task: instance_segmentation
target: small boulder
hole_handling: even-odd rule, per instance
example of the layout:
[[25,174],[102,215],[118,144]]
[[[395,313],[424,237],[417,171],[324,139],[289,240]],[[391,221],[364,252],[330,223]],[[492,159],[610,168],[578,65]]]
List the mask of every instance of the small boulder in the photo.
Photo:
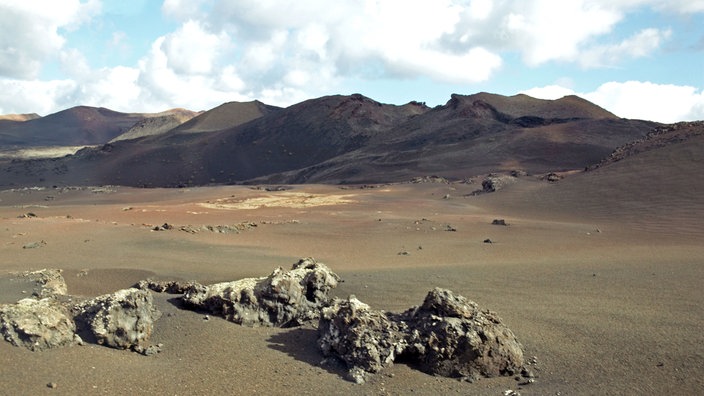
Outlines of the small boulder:
[[405,325],[401,322],[397,322],[389,318],[387,314],[378,310],[374,310],[351,295],[347,300],[335,299],[331,305],[322,310],[319,326],[319,336],[318,344],[324,356],[334,356],[342,360],[350,371],[350,378],[357,383],[365,382],[366,373],[376,373],[384,367],[391,365],[398,354],[402,353],[406,346],[404,339]]
[[119,349],[132,349],[138,351],[147,347],[147,342],[153,331],[154,323],[162,314],[154,307],[152,295],[148,291],[130,288],[82,302],[74,306],[75,320],[79,334],[87,341],[93,341],[99,344]]
[[78,341],[75,337],[75,325],[68,312],[59,302],[52,298],[46,298],[39,300],[28,298],[19,301],[15,304],[6,304],[0,305],[0,332],[5,340],[16,346],[24,347],[32,351],[38,351],[71,345]]
[[522,346],[517,340],[512,331],[506,327],[496,313],[488,310],[481,310],[476,303],[445,289],[436,288],[429,292],[422,305],[401,315],[404,321],[413,329],[408,340],[410,354],[420,356],[419,365],[422,371],[435,375],[450,377],[475,377],[479,375],[490,377],[505,375],[513,375],[521,371],[524,363]]

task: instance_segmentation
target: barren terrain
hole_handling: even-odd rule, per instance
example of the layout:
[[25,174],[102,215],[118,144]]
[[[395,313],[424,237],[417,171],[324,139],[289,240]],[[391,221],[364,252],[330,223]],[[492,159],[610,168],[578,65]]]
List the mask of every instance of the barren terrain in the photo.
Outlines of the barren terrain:
[[[345,280],[333,293],[343,297],[351,294],[376,308],[401,311],[418,304],[432,287],[446,287],[498,313],[521,341],[538,377],[535,383],[521,386],[511,377],[484,379],[474,383],[430,376],[400,362],[361,386],[345,380],[343,367],[325,363],[316,346],[317,331],[311,326],[289,329],[249,328],[176,307],[171,294],[154,295],[162,314],[151,340],[164,344],[161,354],[149,357],[90,344],[36,353],[0,342],[0,376],[3,394],[363,394],[501,394],[510,388],[526,395],[613,394],[697,394],[704,386],[703,288],[702,242],[704,205],[694,192],[679,191],[677,206],[661,207],[665,192],[652,191],[653,200],[636,190],[614,190],[604,205],[586,204],[595,194],[587,177],[614,178],[628,162],[617,173],[573,176],[554,185],[528,175],[494,194],[467,195],[481,187],[475,183],[433,183],[376,185],[365,188],[312,185],[259,189],[243,186],[202,187],[187,189],[137,189],[124,187],[23,189],[0,191],[0,248],[0,302],[14,302],[32,291],[9,280],[13,272],[45,268],[63,268],[70,294],[94,296],[130,286],[144,278],[196,280],[206,283],[266,275],[279,266],[288,267],[300,257],[312,256],[328,265]],[[183,232],[179,226],[243,225],[238,233]],[[662,214],[651,224],[641,211]],[[491,225],[493,219],[504,219],[509,226]],[[165,222],[175,227],[161,231],[153,230]],[[619,201],[618,211],[607,204]]]

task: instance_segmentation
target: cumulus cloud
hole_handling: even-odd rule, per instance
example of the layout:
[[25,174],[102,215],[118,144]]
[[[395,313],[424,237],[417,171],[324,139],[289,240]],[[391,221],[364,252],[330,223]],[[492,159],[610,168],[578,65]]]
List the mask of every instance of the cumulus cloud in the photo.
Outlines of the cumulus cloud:
[[[41,97],[41,104],[30,109],[42,111],[51,100],[56,108],[77,104],[112,106],[122,111],[155,110],[178,106],[205,109],[226,101],[259,99],[282,107],[301,100],[338,91],[349,79],[366,81],[383,80],[425,80],[436,83],[468,85],[490,81],[505,69],[517,69],[506,61],[517,58],[533,69],[552,63],[576,65],[586,69],[619,66],[622,62],[656,54],[674,34],[668,27],[641,26],[625,35],[613,31],[630,13],[645,8],[678,15],[704,12],[704,0],[663,2],[655,0],[575,0],[558,2],[550,0],[434,0],[339,0],[333,5],[323,0],[284,2],[273,0],[164,0],[160,11],[178,27],[153,39],[152,46],[136,64],[92,67],[83,54],[68,45],[61,32],[83,25],[100,10],[99,0],[43,0],[42,7],[9,0],[0,0],[0,86],[19,85]],[[66,77],[56,81],[36,81],[46,60],[58,61]],[[26,109],[18,103],[12,106],[6,98],[0,100],[0,113]],[[122,47],[125,34],[118,31],[113,35],[111,49]],[[570,86],[561,84],[543,91],[563,92]],[[638,88],[632,85],[624,85],[623,90]]]
[[6,0],[0,0],[0,77],[24,79],[33,79],[39,75],[43,62],[57,55],[65,44],[65,38],[60,34],[59,29],[74,29],[99,11],[99,4],[96,0],[82,3],[78,0],[43,0],[31,2]]
[[641,31],[619,43],[607,45],[603,45],[595,46],[586,50],[579,55],[579,63],[583,68],[606,67],[616,65],[624,58],[630,58],[634,59],[643,57],[651,54],[660,47],[662,43],[670,37],[672,32],[670,29],[662,30],[652,28],[648,28]]
[[582,93],[575,92],[574,90],[556,85],[532,88],[521,92],[531,96],[543,99],[556,99],[569,95],[576,95],[586,99],[606,109],[623,118],[642,119],[665,123],[672,123],[682,121],[704,120],[704,90],[689,86],[666,84],[658,84],[650,82],[628,81],[624,82],[610,82],[602,84],[594,91]]

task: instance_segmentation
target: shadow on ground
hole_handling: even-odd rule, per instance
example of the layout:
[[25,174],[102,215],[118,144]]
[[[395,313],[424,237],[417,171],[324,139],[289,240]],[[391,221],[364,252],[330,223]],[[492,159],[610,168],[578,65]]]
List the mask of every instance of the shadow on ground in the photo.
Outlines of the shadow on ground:
[[318,333],[317,329],[299,327],[272,335],[267,341],[269,348],[285,353],[289,356],[297,360],[325,370],[342,378],[346,378],[347,373],[347,369],[344,363],[338,359],[324,357],[317,345]]

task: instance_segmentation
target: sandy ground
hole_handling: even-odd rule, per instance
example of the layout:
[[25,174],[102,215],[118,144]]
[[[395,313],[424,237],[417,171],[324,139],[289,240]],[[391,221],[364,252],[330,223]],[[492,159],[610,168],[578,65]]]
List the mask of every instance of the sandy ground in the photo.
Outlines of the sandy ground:
[[[246,328],[218,319],[204,320],[202,314],[178,309],[169,294],[155,295],[162,316],[151,341],[165,344],[161,353],[152,357],[90,345],[34,353],[0,341],[0,395],[63,394],[317,394],[401,395],[474,394],[499,395],[511,388],[525,395],[650,394],[699,394],[704,388],[704,287],[704,247],[702,243],[702,205],[692,204],[679,211],[671,208],[653,224],[638,216],[638,210],[580,203],[576,192],[555,197],[549,184],[526,179],[497,193],[467,197],[478,185],[404,184],[365,189],[297,185],[288,191],[264,191],[241,186],[142,190],[123,187],[73,190],[0,191],[0,280],[0,302],[11,302],[23,297],[23,287],[6,280],[11,272],[49,268],[62,268],[71,294],[93,296],[125,288],[146,277],[193,280],[206,283],[266,275],[279,266],[288,267],[300,257],[314,256],[345,278],[334,294],[345,297],[351,293],[375,308],[401,311],[419,303],[432,287],[446,287],[498,313],[523,344],[527,358],[535,357],[536,383],[520,387],[513,378],[482,379],[472,384],[425,374],[400,363],[361,386],[348,382],[341,367],[319,364],[323,358],[316,346],[316,330],[310,326],[292,329]],[[178,226],[257,224],[237,233],[153,231],[153,227],[166,223]],[[509,226],[490,225],[495,218],[505,219]],[[22,248],[37,241],[39,248]],[[17,217],[30,212],[37,217]]]

